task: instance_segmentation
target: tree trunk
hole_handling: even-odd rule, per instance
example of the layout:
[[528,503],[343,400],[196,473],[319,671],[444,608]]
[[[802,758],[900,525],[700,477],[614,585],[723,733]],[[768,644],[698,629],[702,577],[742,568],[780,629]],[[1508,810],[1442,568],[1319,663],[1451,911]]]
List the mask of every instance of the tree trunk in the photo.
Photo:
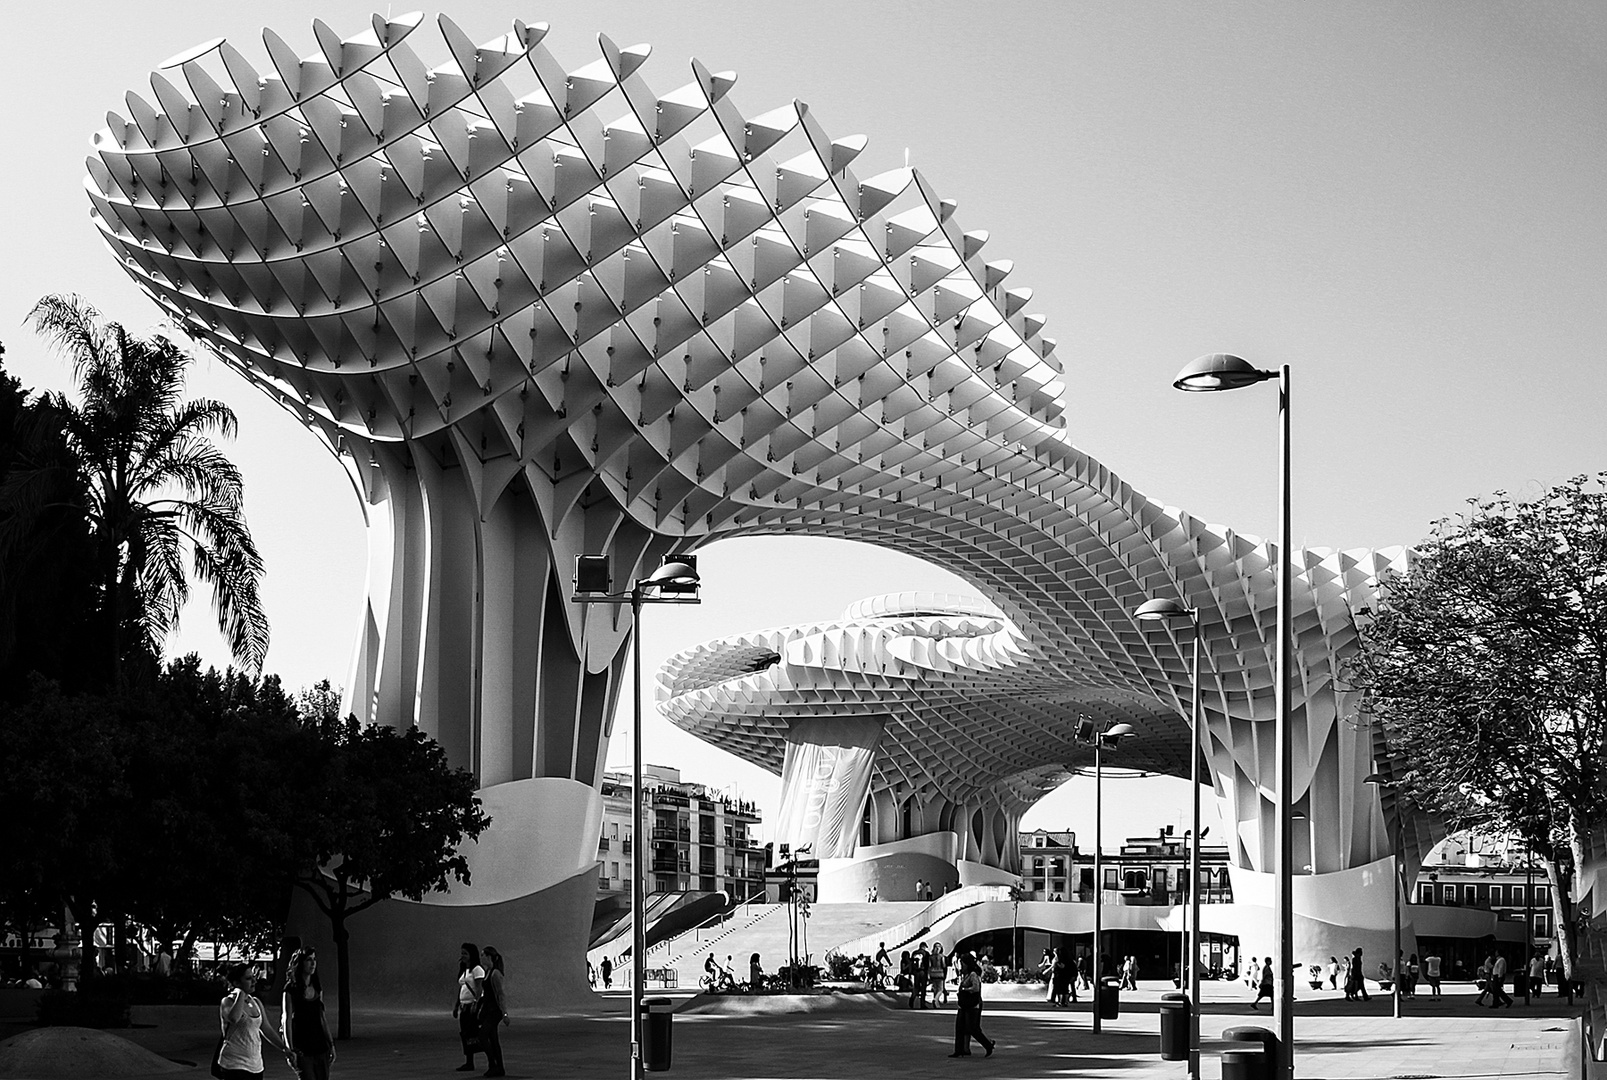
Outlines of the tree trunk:
[[336,1038],[344,1041],[351,1037],[351,995],[350,991],[349,934],[346,925],[346,915],[343,900],[339,906],[333,908],[331,912],[333,935],[336,946],[337,968],[337,998],[339,1014]]

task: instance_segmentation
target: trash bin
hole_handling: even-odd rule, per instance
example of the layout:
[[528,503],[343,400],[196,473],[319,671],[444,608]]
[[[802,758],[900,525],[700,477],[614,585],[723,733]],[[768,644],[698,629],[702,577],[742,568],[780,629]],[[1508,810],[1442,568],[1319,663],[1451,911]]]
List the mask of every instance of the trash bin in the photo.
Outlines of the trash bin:
[[1115,1019],[1119,1018],[1120,983],[1119,979],[1112,977],[1101,977],[1096,995],[1098,1014],[1101,1019]]
[[1221,1055],[1221,1080],[1263,1080],[1267,1067],[1265,1049],[1258,1045],[1249,1043],[1224,1050]]
[[[1226,1028],[1221,1035],[1222,1041],[1233,1045],[1223,1053],[1223,1080],[1273,1080],[1276,1061],[1277,1037],[1271,1030],[1254,1026],[1239,1026]],[[1228,1053],[1248,1052],[1248,1056],[1240,1060],[1236,1068],[1252,1070],[1247,1073],[1228,1076]]]
[[1159,1004],[1160,1028],[1160,1058],[1169,1061],[1188,1060],[1190,1047],[1190,1003],[1187,995],[1180,993],[1166,993],[1161,996]]
[[665,997],[645,998],[642,1003],[643,1053],[644,1068],[648,1071],[666,1071],[671,1069],[673,1001]]

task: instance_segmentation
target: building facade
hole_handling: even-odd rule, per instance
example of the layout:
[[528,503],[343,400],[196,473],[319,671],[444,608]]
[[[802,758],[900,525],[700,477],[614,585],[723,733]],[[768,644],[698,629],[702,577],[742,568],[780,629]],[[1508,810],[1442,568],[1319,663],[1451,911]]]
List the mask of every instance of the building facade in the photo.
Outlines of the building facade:
[[[1189,842],[1169,826],[1150,837],[1127,838],[1115,852],[1102,852],[1100,869],[1107,903],[1169,905],[1186,903],[1188,895]],[[1091,903],[1095,870],[1092,850],[1079,849],[1074,832],[1035,830],[1019,833],[1022,888],[1028,899]],[[1233,895],[1228,873],[1228,850],[1226,846],[1201,844],[1200,856],[1201,903],[1232,903]]]
[[[761,819],[754,803],[728,796],[704,784],[683,780],[677,768],[655,765],[643,765],[644,814],[651,823],[647,863],[647,892],[727,892],[734,900],[743,901],[764,890],[765,850],[756,843],[755,831]],[[628,894],[635,837],[631,825],[632,779],[629,772],[607,771],[602,780],[603,822],[598,841],[598,898]]]

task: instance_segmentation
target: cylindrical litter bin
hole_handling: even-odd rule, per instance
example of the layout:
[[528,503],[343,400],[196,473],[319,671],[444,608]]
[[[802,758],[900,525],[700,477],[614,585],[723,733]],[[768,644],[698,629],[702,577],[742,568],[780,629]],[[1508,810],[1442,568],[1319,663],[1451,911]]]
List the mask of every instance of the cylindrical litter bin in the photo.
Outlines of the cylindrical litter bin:
[[1101,1019],[1117,1019],[1119,1015],[1120,987],[1119,979],[1102,977],[1096,993],[1098,1014]]
[[1246,1044],[1222,1051],[1221,1058],[1221,1080],[1262,1080],[1267,1066],[1266,1060],[1267,1055],[1264,1047],[1254,1044]]
[[[1225,1051],[1223,1060],[1224,1080],[1273,1080],[1277,1062],[1277,1036],[1270,1030],[1256,1026],[1234,1026],[1224,1030],[1220,1038],[1227,1043],[1244,1045],[1233,1045],[1230,1050]],[[1251,1075],[1240,1077],[1227,1077],[1227,1053],[1250,1049],[1253,1055],[1242,1062],[1241,1067],[1254,1069]]]
[[1160,1058],[1169,1061],[1188,1060],[1190,1047],[1190,1003],[1187,995],[1180,993],[1166,993],[1161,996],[1159,1004],[1160,1028]]
[[642,1003],[643,1051],[643,1064],[646,1071],[666,1071],[671,1069],[673,1001],[665,997],[644,998]]

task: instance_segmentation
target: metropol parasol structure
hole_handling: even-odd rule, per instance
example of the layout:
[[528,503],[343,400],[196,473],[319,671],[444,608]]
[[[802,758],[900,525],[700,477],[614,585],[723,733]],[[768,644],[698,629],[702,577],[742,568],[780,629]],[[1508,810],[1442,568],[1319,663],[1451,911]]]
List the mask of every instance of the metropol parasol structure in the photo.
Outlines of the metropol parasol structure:
[[[366,722],[419,726],[476,776],[494,824],[471,854],[474,884],[415,903],[386,900],[353,927],[354,984],[373,1002],[424,984],[465,938],[542,960],[543,994],[578,993],[594,895],[601,775],[632,632],[628,609],[572,604],[567,582],[577,554],[605,551],[632,581],[671,556],[738,534],[816,533],[894,547],[966,578],[988,604],[938,613],[921,635],[886,633],[830,679],[889,719],[868,798],[887,838],[908,809],[911,837],[950,831],[949,865],[1013,869],[1015,821],[1034,797],[1089,761],[1072,732],[1080,717],[1136,727],[1120,764],[1180,776],[1190,772],[1188,632],[1144,629],[1132,613],[1148,597],[1174,597],[1197,611],[1205,640],[1203,758],[1225,813],[1241,901],[1272,875],[1276,559],[1268,545],[1144,497],[1073,445],[1060,412],[1061,368],[1030,298],[917,170],[856,175],[864,138],[832,138],[801,102],[749,118],[727,98],[735,77],[692,63],[690,81],[664,93],[643,79],[648,50],[600,39],[600,59],[569,72],[544,48],[542,23],[476,45],[443,16],[432,68],[411,47],[421,16],[381,17],[347,38],[317,21],[308,56],[265,30],[266,61],[215,40],[168,61],[96,137],[86,184],[98,229],[123,268],[178,326],[300,419],[349,471],[368,519],[369,580],[346,706]],[[1309,935],[1338,918],[1322,898],[1342,897],[1351,927],[1387,927],[1393,895],[1385,885],[1395,813],[1362,778],[1378,770],[1373,735],[1348,716],[1338,674],[1356,635],[1351,613],[1397,554],[1293,552],[1292,804],[1307,826],[1296,846],[1295,905]],[[855,629],[829,628],[671,670],[663,695],[678,721],[747,757],[778,767],[791,718],[809,710],[778,681]],[[1407,863],[1432,839],[1432,822],[1407,821]]]

